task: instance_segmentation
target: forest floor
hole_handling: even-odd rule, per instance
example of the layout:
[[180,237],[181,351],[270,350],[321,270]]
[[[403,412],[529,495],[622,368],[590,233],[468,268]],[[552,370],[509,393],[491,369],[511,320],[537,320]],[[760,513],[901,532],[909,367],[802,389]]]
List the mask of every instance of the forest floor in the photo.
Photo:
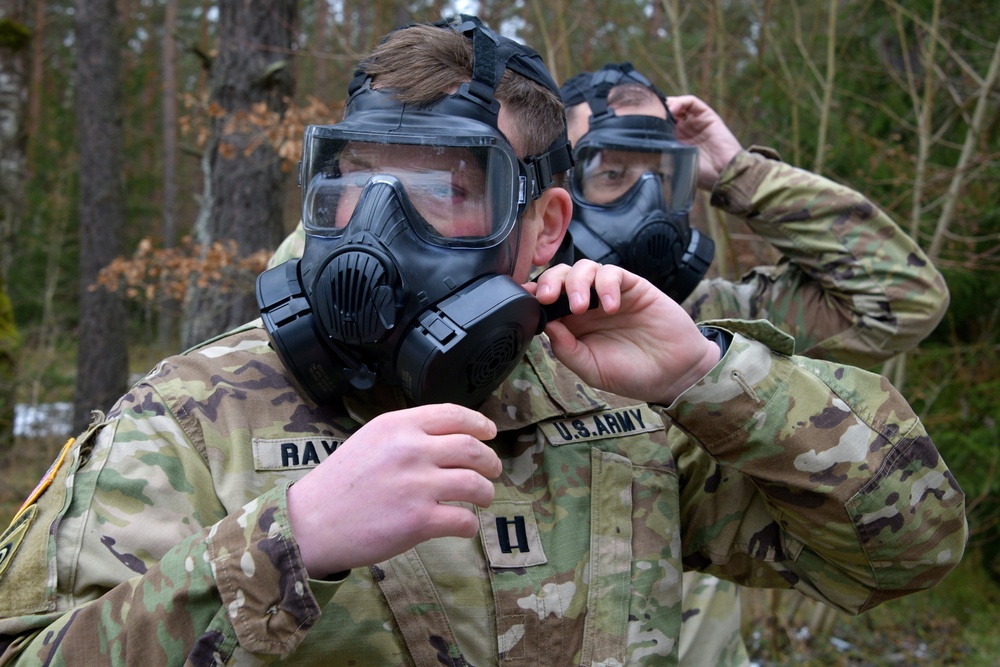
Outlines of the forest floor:
[[936,588],[886,603],[860,616],[848,616],[831,610],[834,620],[823,633],[813,633],[806,624],[783,628],[772,619],[751,616],[754,600],[768,596],[768,591],[743,591],[744,614],[743,619],[744,634],[754,667],[998,667],[1000,663],[1000,636],[997,632],[997,621],[1000,617],[1000,582],[994,581],[980,564],[978,553],[968,551],[962,563]]

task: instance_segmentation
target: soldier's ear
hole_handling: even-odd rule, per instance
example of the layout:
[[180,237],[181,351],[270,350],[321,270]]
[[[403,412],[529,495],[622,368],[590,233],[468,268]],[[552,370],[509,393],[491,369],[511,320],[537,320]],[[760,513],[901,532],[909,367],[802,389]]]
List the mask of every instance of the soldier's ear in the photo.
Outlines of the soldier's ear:
[[532,262],[535,266],[546,266],[559,249],[572,218],[572,199],[570,193],[562,187],[549,187],[534,204],[534,214],[537,218],[538,230]]

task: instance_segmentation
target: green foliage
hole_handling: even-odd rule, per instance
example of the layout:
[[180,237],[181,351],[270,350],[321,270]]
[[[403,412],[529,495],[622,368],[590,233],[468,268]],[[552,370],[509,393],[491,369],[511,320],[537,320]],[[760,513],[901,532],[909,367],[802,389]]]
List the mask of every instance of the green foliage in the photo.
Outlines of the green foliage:
[[75,338],[71,332],[63,331],[29,345],[25,345],[19,358],[18,371],[19,377],[17,399],[19,403],[31,404],[49,402],[72,401],[74,395],[77,351]]
[[21,23],[5,18],[0,19],[0,48],[4,48],[14,51],[19,51],[27,47],[31,40],[32,33],[28,27]]
[[0,357],[14,357],[21,343],[20,336],[13,314],[13,310],[10,299],[3,283],[0,279]]
[[28,162],[30,175],[25,184],[25,208],[14,248],[8,287],[16,318],[29,345],[37,339],[36,333],[47,317],[46,326],[57,326],[66,331],[75,327],[78,265],[76,250],[77,228],[76,195],[76,177],[77,171],[75,117],[72,96],[73,51],[64,43],[72,31],[72,20],[56,2],[47,21],[44,35],[38,36],[45,41],[47,55],[41,89],[35,92],[40,96],[37,133],[28,137]]
[[984,343],[1000,343],[1000,281],[995,273],[989,272],[965,270],[943,270],[951,297],[948,312],[931,337],[931,341],[945,344]]
[[[1000,617],[1000,588],[982,566],[982,552],[971,548],[956,569],[934,588],[885,603],[860,616],[837,614],[828,632],[813,632],[805,622],[786,623],[785,618],[769,619],[755,616],[753,611],[765,608],[774,611],[767,598],[773,591],[743,589],[743,632],[752,661],[760,667],[828,667],[832,666],[895,667],[902,665],[926,665],[930,667],[995,667],[1000,650],[1000,637],[995,630],[996,618]],[[790,592],[782,592],[782,597],[798,604],[800,612],[818,608],[816,603]]]

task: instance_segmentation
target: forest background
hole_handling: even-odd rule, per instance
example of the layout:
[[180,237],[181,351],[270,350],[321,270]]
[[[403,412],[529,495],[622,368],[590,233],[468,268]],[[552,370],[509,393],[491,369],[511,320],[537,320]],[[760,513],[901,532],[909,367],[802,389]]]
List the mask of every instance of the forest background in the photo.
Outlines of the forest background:
[[[946,275],[952,303],[941,325],[919,348],[878,368],[900,388],[917,410],[967,493],[972,542],[966,560],[941,586],[850,620],[786,592],[752,592],[744,596],[745,635],[758,665],[995,665],[1000,643],[993,626],[1000,615],[1000,443],[998,436],[1000,384],[1000,25],[994,0],[890,0],[486,0],[455,3],[442,0],[0,0],[0,517],[12,515],[67,438],[86,424],[91,408],[105,409],[160,358],[256,316],[252,281],[274,248],[299,219],[295,172],[304,125],[336,123],[355,61],[382,35],[398,25],[469,11],[540,52],[558,81],[613,61],[631,61],[668,93],[694,93],[712,104],[744,144],[772,145],[791,163],[825,175],[867,194],[913,235]],[[732,278],[775,257],[740,221],[716,214],[701,200],[694,221],[718,242],[713,274]],[[72,407],[71,424],[48,420],[15,431],[15,417],[52,405]]]

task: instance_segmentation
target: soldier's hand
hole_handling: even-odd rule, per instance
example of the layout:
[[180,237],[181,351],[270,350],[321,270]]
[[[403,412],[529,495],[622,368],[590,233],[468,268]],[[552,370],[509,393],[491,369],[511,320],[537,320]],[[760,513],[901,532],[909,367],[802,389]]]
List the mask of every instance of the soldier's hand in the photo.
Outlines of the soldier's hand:
[[[718,346],[704,338],[691,318],[678,304],[646,280],[619,267],[582,260],[572,266],[560,265],[548,269],[539,276],[536,286],[525,285],[526,289],[533,290],[541,304],[552,303],[564,289],[569,298],[572,314],[548,324],[545,330],[557,357],[588,384],[621,395],[652,403],[668,404],[707,373],[720,360]],[[591,285],[595,288],[601,303],[600,307],[588,311]]]
[[492,503],[494,488],[490,480],[499,476],[503,466],[494,451],[483,442],[496,436],[496,425],[482,414],[455,404],[424,406],[387,413],[375,418],[358,430],[327,459],[288,489],[288,504],[291,526],[310,577],[318,578],[355,567],[371,565],[401,553],[428,539],[445,536],[475,537],[479,521],[473,509],[455,503],[469,503],[486,508]]
[[667,98],[667,104],[676,121],[675,128],[677,138],[682,142],[699,147],[699,187],[710,191],[724,168],[742,148],[741,144],[718,114],[701,99],[690,95],[675,96]]

